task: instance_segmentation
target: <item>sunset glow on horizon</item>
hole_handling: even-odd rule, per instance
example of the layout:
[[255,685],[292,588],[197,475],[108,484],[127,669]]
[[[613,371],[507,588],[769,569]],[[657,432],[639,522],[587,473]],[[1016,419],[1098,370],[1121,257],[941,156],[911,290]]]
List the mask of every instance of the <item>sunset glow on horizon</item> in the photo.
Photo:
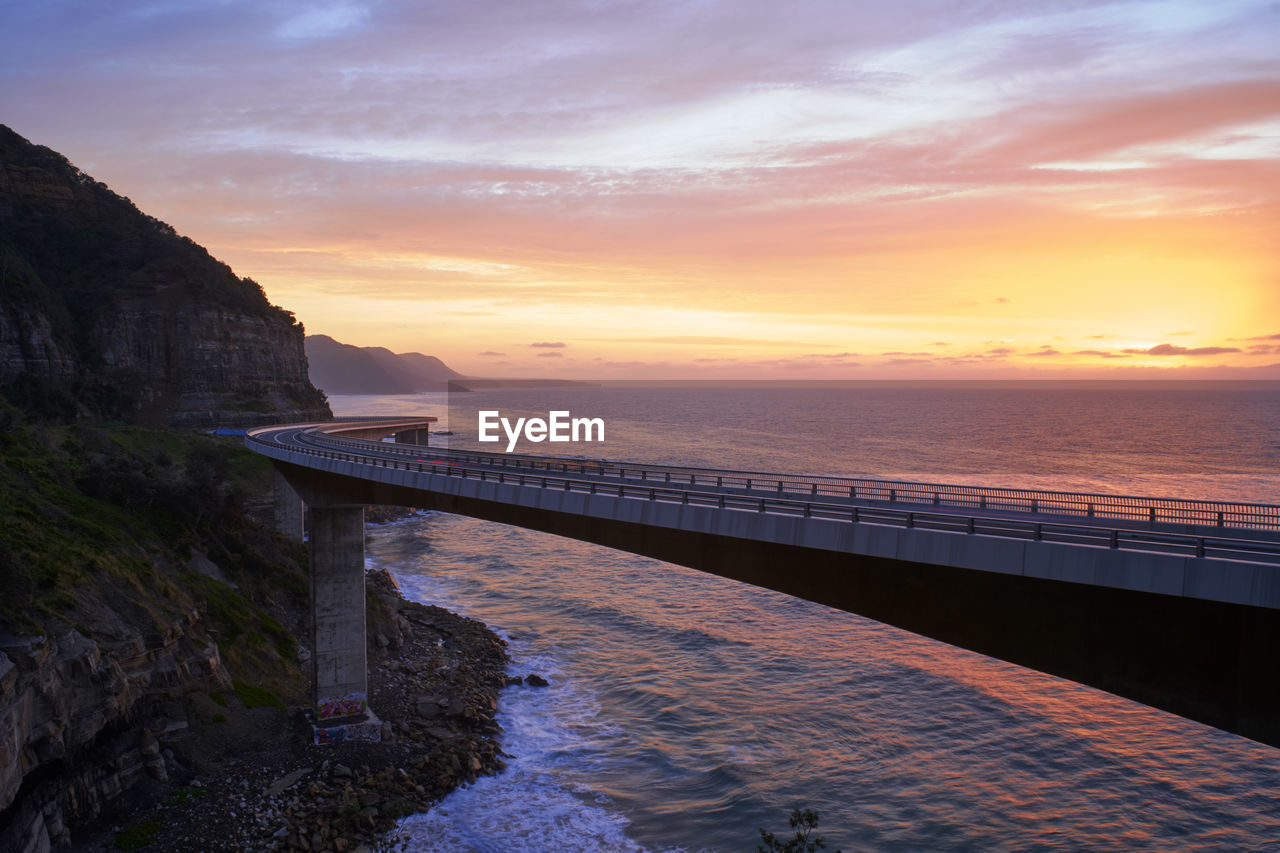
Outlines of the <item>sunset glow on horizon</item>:
[[948,3],[651,3],[167,2],[117,2],[103,9],[53,0],[6,4],[0,42],[0,123],[54,150],[251,278],[316,333],[350,344],[431,353],[466,375],[605,378],[986,379],[1280,379],[1280,52],[1280,6],[1259,2],[994,3],[975,10]]

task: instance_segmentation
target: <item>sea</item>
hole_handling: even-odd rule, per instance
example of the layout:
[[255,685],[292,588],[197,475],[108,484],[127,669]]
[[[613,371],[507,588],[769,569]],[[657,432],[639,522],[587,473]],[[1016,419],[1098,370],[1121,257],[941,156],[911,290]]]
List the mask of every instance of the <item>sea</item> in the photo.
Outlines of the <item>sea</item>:
[[[1075,683],[1010,664],[818,604],[609,548],[457,515],[423,511],[404,521],[369,527],[366,562],[393,572],[406,596],[480,619],[507,639],[513,675],[542,674],[551,686],[506,688],[497,714],[509,767],[452,793],[429,812],[403,820],[402,849],[422,851],[754,851],[763,828],[786,840],[792,809],[813,809],[826,849],[850,851],[1280,850],[1280,750]],[[554,409],[604,420],[604,442],[569,444],[521,443],[526,452],[762,471],[1280,504],[1280,383],[907,383],[843,382],[765,383],[631,382],[385,397],[332,396],[335,415],[433,415],[453,434],[432,443],[491,451],[505,446],[477,442],[478,411],[544,418]]]

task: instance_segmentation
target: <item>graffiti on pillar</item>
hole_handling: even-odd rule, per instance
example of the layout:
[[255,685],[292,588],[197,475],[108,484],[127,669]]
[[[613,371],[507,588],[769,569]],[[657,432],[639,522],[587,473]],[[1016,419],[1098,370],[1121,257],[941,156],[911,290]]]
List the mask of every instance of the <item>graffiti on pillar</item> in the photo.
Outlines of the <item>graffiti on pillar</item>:
[[327,745],[345,742],[347,739],[347,726],[337,726],[335,727],[316,727],[314,730],[315,735],[314,742],[317,745]]
[[318,726],[314,729],[314,744],[319,745],[327,745],[353,741],[377,742],[381,740],[381,724],[375,720],[365,722],[326,727]]
[[316,705],[317,719],[322,720],[340,718],[364,714],[367,709],[367,693],[352,693],[341,697],[331,697],[320,700]]

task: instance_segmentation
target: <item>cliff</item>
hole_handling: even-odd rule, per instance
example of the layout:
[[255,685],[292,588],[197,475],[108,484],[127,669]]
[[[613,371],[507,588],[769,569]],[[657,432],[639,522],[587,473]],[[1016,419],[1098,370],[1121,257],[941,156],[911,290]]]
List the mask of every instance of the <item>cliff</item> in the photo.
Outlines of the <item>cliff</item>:
[[494,716],[498,691],[506,683],[504,643],[480,623],[402,599],[386,572],[371,575],[366,615],[371,697],[383,721],[383,742],[313,745],[304,709],[308,708],[307,649],[298,643],[310,626],[305,549],[256,520],[271,517],[271,462],[231,441],[193,433],[123,426],[31,424],[0,398],[0,851],[20,853],[143,848],[160,853],[381,849],[395,818],[426,808],[451,789],[502,767]]
[[232,690],[232,682],[197,610],[151,638],[127,630],[112,643],[95,642],[71,627],[58,636],[0,636],[0,805],[0,840],[7,849],[37,852],[69,845],[76,826],[108,816],[118,797],[134,793],[140,785],[168,782],[168,770],[180,766],[173,750],[189,732],[182,699],[189,690]]
[[302,326],[286,311],[270,304],[257,283],[234,272],[170,226],[147,215],[50,149],[33,144],[0,124],[0,388],[25,410],[61,420],[89,414],[154,426],[199,427],[238,426],[329,417],[327,401],[309,381]]
[[235,445],[197,434],[116,426],[30,424],[0,399],[0,704],[0,849],[35,853],[68,846],[74,834],[113,819],[132,802],[154,795],[175,777],[189,778],[201,761],[192,744],[201,719],[192,702],[211,693],[232,694],[243,683],[288,700],[305,696],[306,678],[297,665],[297,639],[306,626],[307,584],[303,549],[257,524],[249,513],[249,495],[266,495],[270,481],[270,463]]
[[341,343],[326,335],[311,335],[305,341],[311,381],[327,394],[410,394],[422,391],[448,390],[449,381],[461,376],[437,358],[414,352],[397,354],[383,347],[360,347]]

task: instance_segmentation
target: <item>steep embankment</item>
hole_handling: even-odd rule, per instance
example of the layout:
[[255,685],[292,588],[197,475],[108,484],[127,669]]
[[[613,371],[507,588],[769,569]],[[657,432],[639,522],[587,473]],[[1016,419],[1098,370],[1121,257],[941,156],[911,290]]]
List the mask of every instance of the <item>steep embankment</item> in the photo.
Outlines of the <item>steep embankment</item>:
[[[174,426],[239,425],[329,417],[327,402],[307,379],[302,326],[266,300],[260,289],[45,148],[35,146],[0,125],[0,852],[42,853],[99,837],[117,849],[205,850],[354,848],[401,815],[498,763],[492,711],[504,659],[500,641],[480,625],[403,602],[386,590],[370,599],[367,620],[373,651],[372,693],[387,709],[388,744],[346,757],[360,772],[310,774],[323,761],[309,741],[307,651],[297,640],[309,633],[307,553],[262,523],[270,507],[271,464],[233,441],[173,430]],[[247,789],[270,767],[307,784],[320,800],[267,787],[253,820],[242,810]],[[400,707],[392,699],[411,689],[445,701]],[[441,669],[444,651],[467,665]]]
[[325,398],[308,381],[303,329],[290,313],[269,303],[257,283],[241,277],[170,226],[147,215],[53,151],[31,143],[0,124],[0,385],[25,409],[59,417],[89,414],[156,426],[206,427],[327,418]]
[[132,427],[31,425],[0,400],[0,694],[0,850],[40,853],[98,837],[127,850],[190,851],[355,849],[389,827],[394,818],[424,808],[457,785],[501,767],[493,715],[506,657],[501,641],[481,624],[401,599],[387,575],[373,578],[367,613],[371,696],[384,721],[384,743],[313,747],[303,711],[309,706],[305,638],[309,621],[306,552],[254,519],[270,511],[270,463],[225,439]]
[[297,640],[304,619],[307,588],[304,551],[254,522],[246,512],[246,496],[268,489],[269,466],[240,448],[201,436],[124,427],[30,425],[0,401],[0,687],[0,850],[41,850],[68,843],[71,831],[154,791],[174,773],[189,773],[196,756],[190,748],[193,694],[236,691],[236,681],[287,700],[303,698],[307,681],[297,665]]

